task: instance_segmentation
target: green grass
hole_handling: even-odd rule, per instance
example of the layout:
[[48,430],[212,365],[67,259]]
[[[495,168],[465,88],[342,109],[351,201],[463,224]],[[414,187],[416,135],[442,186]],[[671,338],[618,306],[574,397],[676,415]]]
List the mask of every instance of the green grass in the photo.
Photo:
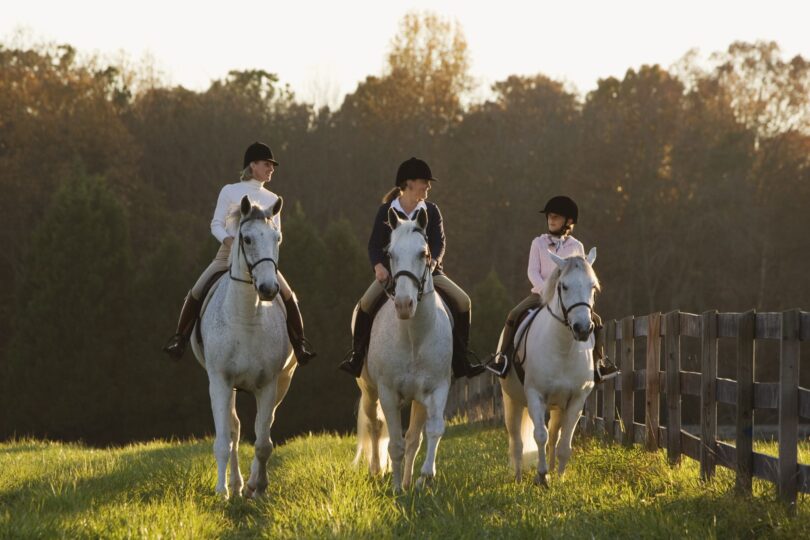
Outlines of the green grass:
[[[578,438],[565,480],[552,476],[549,490],[533,486],[530,474],[517,486],[507,465],[504,428],[458,425],[449,428],[439,450],[437,483],[428,491],[392,496],[390,478],[374,479],[349,465],[354,453],[354,438],[325,434],[296,438],[275,451],[270,461],[271,484],[266,498],[257,502],[238,499],[223,503],[213,495],[216,473],[210,440],[180,443],[156,442],[100,451],[76,445],[23,440],[0,445],[0,538],[321,538],[325,537],[410,538],[606,538],[623,537],[646,538],[676,537],[699,538],[806,538],[810,529],[810,499],[801,495],[795,516],[777,501],[773,485],[755,480],[753,497],[734,495],[732,473],[720,467],[715,481],[705,485],[698,480],[698,464],[686,458],[679,467],[669,468],[664,453],[650,453]],[[253,448],[241,446],[243,472],[248,470]],[[803,446],[800,458],[810,462],[810,450]]]

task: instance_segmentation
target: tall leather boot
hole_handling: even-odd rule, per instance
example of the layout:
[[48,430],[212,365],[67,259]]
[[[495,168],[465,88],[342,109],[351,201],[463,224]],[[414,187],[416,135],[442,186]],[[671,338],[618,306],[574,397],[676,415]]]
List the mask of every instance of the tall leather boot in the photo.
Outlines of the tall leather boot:
[[291,342],[296,359],[299,365],[306,365],[312,358],[316,357],[316,353],[307,349],[311,346],[306,339],[304,335],[303,321],[299,307],[294,295],[287,299],[283,299],[286,310],[286,322],[289,338]]
[[190,290],[186,296],[182,307],[177,327],[176,335],[172,336],[162,350],[170,355],[173,359],[177,360],[181,358],[186,348],[201,307],[202,302],[194,297]]
[[338,367],[342,370],[348,372],[357,378],[361,377],[364,358],[370,341],[370,333],[373,319],[371,315],[358,308],[354,326],[354,332],[352,337],[353,345],[348,358],[344,359]]
[[464,376],[471,378],[480,374],[486,370],[485,366],[480,364],[471,364],[468,357],[470,352],[468,348],[471,318],[471,312],[456,313],[453,331],[454,343],[453,347],[452,366],[454,376],[458,378]]
[[605,356],[605,343],[604,328],[600,317],[596,313],[592,312],[592,318],[594,325],[594,348],[593,352],[594,364],[594,380],[596,384],[603,382],[618,375],[619,370],[613,362]]

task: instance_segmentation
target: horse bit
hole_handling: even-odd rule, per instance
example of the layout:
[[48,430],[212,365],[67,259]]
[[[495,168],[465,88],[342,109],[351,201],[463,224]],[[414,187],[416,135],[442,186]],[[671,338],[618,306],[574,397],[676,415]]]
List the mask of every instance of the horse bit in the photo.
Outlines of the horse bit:
[[254,217],[240,222],[238,236],[238,252],[240,252],[249,272],[251,279],[247,280],[241,279],[233,276],[232,271],[232,263],[229,269],[229,276],[231,280],[249,284],[254,284],[253,271],[258,265],[264,262],[271,262],[273,265],[276,272],[278,271],[278,266],[276,261],[270,257],[263,258],[251,264],[247,259],[247,256],[244,247],[244,241],[241,229],[243,225],[249,221],[260,219]]

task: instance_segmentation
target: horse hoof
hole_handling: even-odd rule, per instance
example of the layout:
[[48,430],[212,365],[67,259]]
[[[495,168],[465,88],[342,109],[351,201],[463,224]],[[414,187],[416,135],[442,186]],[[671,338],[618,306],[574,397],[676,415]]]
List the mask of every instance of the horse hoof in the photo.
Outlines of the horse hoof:
[[421,491],[427,489],[431,488],[433,486],[434,478],[433,476],[427,476],[423,475],[418,478],[416,484],[417,490]]
[[545,473],[538,473],[536,477],[535,478],[534,482],[536,486],[548,488],[547,474]]
[[255,490],[255,489],[248,485],[244,487],[243,493],[246,498],[254,498]]

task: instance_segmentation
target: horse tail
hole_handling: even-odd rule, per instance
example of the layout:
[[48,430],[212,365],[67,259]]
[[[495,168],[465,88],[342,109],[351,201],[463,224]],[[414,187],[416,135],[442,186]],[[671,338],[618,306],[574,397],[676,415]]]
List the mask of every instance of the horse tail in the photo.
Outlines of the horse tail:
[[364,456],[366,461],[371,466],[372,462],[374,439],[373,434],[375,423],[378,432],[377,447],[377,453],[379,460],[380,473],[387,471],[390,466],[388,452],[389,435],[386,421],[379,401],[375,402],[376,414],[376,418],[370,418],[362,404],[362,396],[358,407],[357,422],[357,432],[358,440],[356,452],[353,462],[354,467],[358,465]]
[[538,450],[534,435],[534,424],[532,421],[527,408],[523,408],[522,414],[521,425],[522,455],[522,466],[530,466],[537,461]]

